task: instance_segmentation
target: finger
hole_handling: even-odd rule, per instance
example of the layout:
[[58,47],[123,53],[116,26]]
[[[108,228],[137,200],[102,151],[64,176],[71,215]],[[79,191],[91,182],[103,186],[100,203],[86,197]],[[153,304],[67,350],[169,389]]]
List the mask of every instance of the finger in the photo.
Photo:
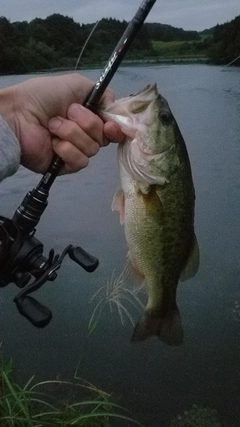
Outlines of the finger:
[[112,142],[122,143],[126,141],[126,136],[121,130],[119,126],[119,125],[114,122],[110,121],[109,121],[104,124],[104,129],[103,127],[104,134],[107,139],[108,140]]
[[58,138],[53,138],[52,143],[53,149],[56,154],[64,161],[64,167],[61,173],[71,173],[76,172],[88,166],[89,160],[87,156],[68,141],[59,140]]
[[[73,145],[80,151],[88,157],[91,157],[96,154],[99,150],[99,143],[83,130],[78,124],[73,121],[68,120],[60,117],[57,117],[50,120],[49,125],[49,130],[56,136],[61,140],[68,141]],[[101,127],[101,133],[102,131],[102,125]]]
[[101,147],[104,143],[103,138],[103,122],[100,117],[81,105],[77,104],[73,104],[68,108],[67,115],[68,119],[77,123],[80,128],[93,139],[97,141]]

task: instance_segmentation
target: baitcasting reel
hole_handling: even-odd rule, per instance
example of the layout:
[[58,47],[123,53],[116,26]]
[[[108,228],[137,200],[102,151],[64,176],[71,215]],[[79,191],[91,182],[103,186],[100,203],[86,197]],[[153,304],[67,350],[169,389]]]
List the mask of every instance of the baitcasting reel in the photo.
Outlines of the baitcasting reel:
[[88,272],[92,272],[98,267],[98,260],[80,247],[68,246],[64,249],[61,255],[55,255],[54,250],[51,249],[47,259],[43,254],[43,245],[38,239],[34,237],[35,231],[35,227],[39,221],[41,216],[47,205],[48,190],[47,192],[46,180],[42,179],[38,186],[28,193],[19,207],[11,220],[4,217],[0,216],[0,287],[4,287],[10,283],[15,283],[21,290],[14,299],[19,312],[29,320],[35,327],[45,327],[51,321],[52,315],[51,311],[29,295],[40,288],[47,281],[52,281],[56,279],[57,275],[56,271],[59,269],[64,258],[68,254],[70,258],[83,268]]

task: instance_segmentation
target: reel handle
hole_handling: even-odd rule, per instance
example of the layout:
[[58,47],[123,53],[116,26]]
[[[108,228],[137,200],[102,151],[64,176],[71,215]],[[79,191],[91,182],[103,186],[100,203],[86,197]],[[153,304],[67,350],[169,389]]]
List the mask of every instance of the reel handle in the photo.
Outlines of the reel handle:
[[22,315],[36,327],[41,328],[43,328],[49,324],[52,318],[52,312],[45,306],[40,303],[34,298],[30,296],[22,296],[18,298],[13,299],[15,300],[14,301],[20,314]]

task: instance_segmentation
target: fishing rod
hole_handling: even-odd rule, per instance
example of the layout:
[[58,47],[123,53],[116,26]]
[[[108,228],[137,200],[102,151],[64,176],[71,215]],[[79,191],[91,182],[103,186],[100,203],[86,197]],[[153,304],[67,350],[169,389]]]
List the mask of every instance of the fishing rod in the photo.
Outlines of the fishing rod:
[[[21,289],[14,299],[19,313],[26,317],[35,327],[45,327],[51,321],[52,315],[51,311],[30,295],[41,287],[47,281],[53,281],[58,276],[56,272],[60,267],[64,257],[68,254],[71,259],[88,272],[93,272],[98,266],[98,259],[92,256],[79,246],[68,245],[60,255],[55,255],[54,249],[50,250],[48,258],[43,255],[43,244],[35,237],[36,227],[48,203],[49,191],[64,164],[63,160],[56,155],[48,170],[43,176],[38,185],[27,194],[11,219],[0,216],[0,287],[4,287],[10,283],[14,283]],[[156,0],[144,0],[118,42],[103,71],[83,105],[92,111],[96,111],[98,103],[100,99],[145,20]]]

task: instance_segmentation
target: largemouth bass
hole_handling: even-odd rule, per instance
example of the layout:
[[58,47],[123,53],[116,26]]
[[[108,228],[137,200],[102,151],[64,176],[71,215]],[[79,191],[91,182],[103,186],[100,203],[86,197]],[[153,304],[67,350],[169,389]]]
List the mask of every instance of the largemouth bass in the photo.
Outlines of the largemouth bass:
[[112,120],[119,124],[123,132],[127,136],[125,144],[119,144],[118,151],[118,156],[120,168],[121,188],[114,197],[112,208],[120,212],[120,220],[124,225],[126,239],[129,250],[129,258],[132,265],[139,278],[144,281],[148,291],[148,300],[143,317],[136,326],[132,337],[132,341],[141,341],[152,335],[156,335],[164,342],[170,345],[180,345],[183,340],[183,333],[180,316],[176,302],[176,293],[178,282],[194,276],[198,268],[199,258],[198,247],[194,232],[194,209],[195,195],[190,163],[186,147],[182,135],[165,98],[160,95],[156,85],[150,85],[137,94],[116,101],[105,108],[101,113],[104,119]]

